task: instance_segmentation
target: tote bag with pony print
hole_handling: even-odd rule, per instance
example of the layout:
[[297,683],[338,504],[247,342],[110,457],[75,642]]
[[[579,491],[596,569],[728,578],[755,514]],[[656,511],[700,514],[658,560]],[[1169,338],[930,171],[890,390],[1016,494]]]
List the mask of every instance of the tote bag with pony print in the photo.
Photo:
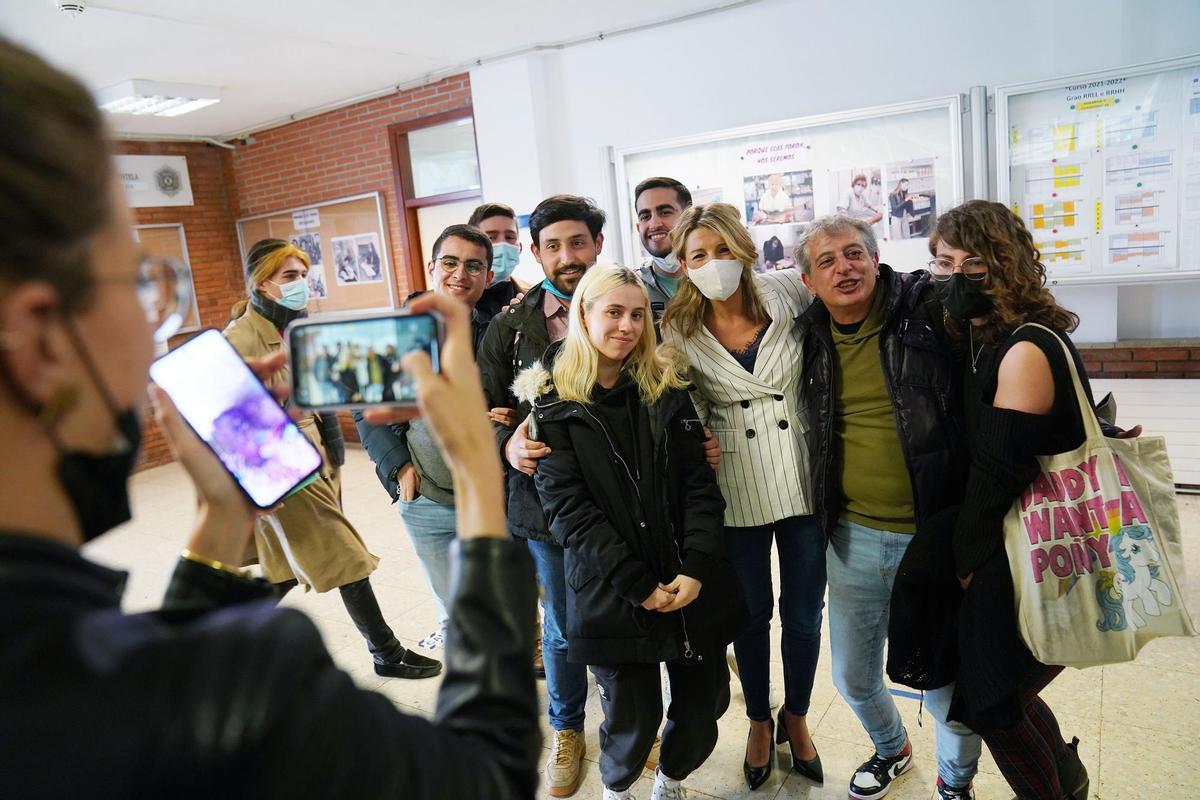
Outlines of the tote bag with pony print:
[[1086,433],[1084,444],[1071,452],[1038,457],[1040,472],[1014,502],[1004,522],[1005,545],[1013,579],[1020,635],[1035,658],[1045,664],[1082,667],[1130,661],[1146,643],[1157,637],[1194,635],[1194,627],[1183,602],[1180,526],[1172,473],[1163,437],[1145,436],[1132,439],[1105,438],[1085,394],[1071,354],[1063,344]]

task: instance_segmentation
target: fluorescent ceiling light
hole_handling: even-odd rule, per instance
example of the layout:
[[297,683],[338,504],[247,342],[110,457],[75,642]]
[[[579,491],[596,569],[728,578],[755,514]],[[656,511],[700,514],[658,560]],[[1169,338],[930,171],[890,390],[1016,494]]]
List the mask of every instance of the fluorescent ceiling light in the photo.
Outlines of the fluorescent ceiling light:
[[99,107],[108,112],[140,115],[175,116],[192,112],[213,104],[220,102],[220,90],[215,87],[189,84],[167,83],[135,79],[126,81],[100,90],[96,97]]

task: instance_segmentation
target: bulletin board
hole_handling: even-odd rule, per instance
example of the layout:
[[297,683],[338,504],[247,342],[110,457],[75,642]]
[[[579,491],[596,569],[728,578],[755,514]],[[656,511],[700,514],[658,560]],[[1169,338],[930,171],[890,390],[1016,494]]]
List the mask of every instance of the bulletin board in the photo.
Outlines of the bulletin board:
[[193,276],[187,249],[184,225],[176,223],[169,224],[134,225],[133,229],[134,237],[146,254],[161,257],[169,257],[181,263],[185,269],[183,278],[187,285],[190,307],[186,312],[182,325],[177,333],[185,333],[200,330],[200,319]]
[[1140,283],[1200,278],[1200,55],[1025,84],[996,87],[998,199],[1021,216],[1033,234],[1052,283]]
[[642,179],[659,175],[677,178],[691,189],[694,203],[727,202],[739,208],[759,251],[758,270],[794,267],[792,248],[811,220],[841,210],[869,221],[876,233],[883,261],[906,272],[925,266],[929,259],[927,242],[938,213],[963,201],[963,160],[961,102],[956,96],[781,121],[613,150],[623,248],[627,254],[642,254],[633,211],[633,190]]
[[395,290],[382,199],[379,193],[371,193],[240,219],[237,224],[243,263],[250,246],[265,238],[286,239],[307,253],[311,263],[308,278],[311,312],[324,312],[389,309],[396,307]]

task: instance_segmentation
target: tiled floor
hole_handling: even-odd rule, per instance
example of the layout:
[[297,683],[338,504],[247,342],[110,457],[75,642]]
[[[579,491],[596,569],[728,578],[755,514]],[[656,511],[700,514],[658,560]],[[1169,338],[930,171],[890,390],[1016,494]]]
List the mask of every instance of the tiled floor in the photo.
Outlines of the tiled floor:
[[[1055,710],[1066,735],[1081,738],[1081,754],[1092,776],[1092,794],[1104,800],[1200,797],[1200,777],[1190,771],[1200,763],[1200,639],[1152,642],[1133,664],[1066,672],[1043,695]],[[832,685],[826,638],[814,689],[810,722],[828,779],[823,787],[777,769],[767,784],[751,794],[740,777],[746,728],[739,685],[733,681],[731,709],[720,722],[721,738],[710,760],[685,783],[694,798],[843,798],[852,769],[872,754],[868,739]],[[88,554],[97,560],[132,571],[125,603],[133,611],[156,606],[193,517],[194,496],[179,466],[171,465],[138,474],[133,481],[135,521],[89,546]],[[344,481],[346,511],[382,564],[372,578],[382,608],[395,630],[410,646],[436,628],[434,605],[394,506],[390,506],[364,453],[350,450]],[[317,622],[338,662],[364,686],[382,691],[407,713],[431,714],[439,680],[405,681],[375,677],[365,646],[346,615],[338,595],[292,592],[285,602],[306,611]],[[933,730],[928,714],[918,723],[918,701],[902,697],[897,700],[915,746],[917,768],[898,781],[890,798],[931,798],[936,777]],[[1200,614],[1200,497],[1180,497],[1190,608]],[[594,686],[588,703],[586,778],[576,798],[600,798],[601,788],[597,766],[599,705]],[[1012,795],[985,749],[976,786],[979,800],[1008,799]],[[644,777],[637,786],[640,798],[648,798],[652,780]],[[782,696],[781,683],[773,692]]]

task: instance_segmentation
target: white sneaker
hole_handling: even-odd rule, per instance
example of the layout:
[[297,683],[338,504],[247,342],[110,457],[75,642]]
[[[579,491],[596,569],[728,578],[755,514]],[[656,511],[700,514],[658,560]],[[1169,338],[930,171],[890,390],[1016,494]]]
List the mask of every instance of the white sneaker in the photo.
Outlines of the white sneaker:
[[659,768],[655,774],[655,782],[652,791],[651,800],[686,800],[687,796],[686,790],[682,787],[681,782],[670,778],[664,775]]
[[602,800],[636,800],[632,787],[626,790],[621,792],[605,787],[602,796]]

